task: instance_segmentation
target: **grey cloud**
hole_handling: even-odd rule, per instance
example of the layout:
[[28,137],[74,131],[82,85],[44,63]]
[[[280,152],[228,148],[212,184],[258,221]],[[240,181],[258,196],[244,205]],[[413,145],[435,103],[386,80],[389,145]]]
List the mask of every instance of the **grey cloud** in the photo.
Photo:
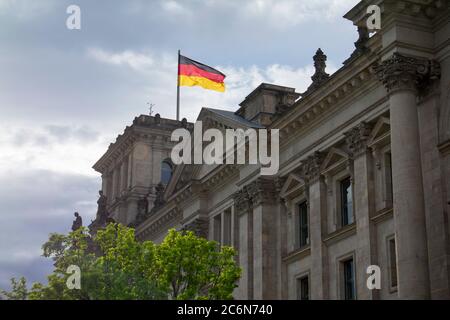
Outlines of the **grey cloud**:
[[19,147],[30,145],[41,147],[48,147],[55,143],[64,143],[68,142],[81,143],[96,143],[100,137],[100,132],[97,131],[88,126],[74,127],[66,125],[45,125],[41,128],[28,128],[12,129],[10,141],[14,146]]
[[45,128],[46,132],[57,139],[60,142],[65,142],[69,140],[74,140],[83,143],[89,142],[93,142],[97,140],[99,136],[99,132],[87,126],[85,126],[74,128],[69,126],[55,125],[46,125]]
[[26,171],[22,173],[15,173],[13,177],[4,174],[0,176],[0,210],[0,286],[9,283],[9,277],[24,275],[29,277],[31,281],[42,281],[51,270],[51,265],[39,258],[41,245],[48,239],[48,235],[53,232],[67,233],[70,229],[74,211],[80,212],[86,226],[95,215],[96,193],[99,183],[98,178],[59,174],[48,171]]

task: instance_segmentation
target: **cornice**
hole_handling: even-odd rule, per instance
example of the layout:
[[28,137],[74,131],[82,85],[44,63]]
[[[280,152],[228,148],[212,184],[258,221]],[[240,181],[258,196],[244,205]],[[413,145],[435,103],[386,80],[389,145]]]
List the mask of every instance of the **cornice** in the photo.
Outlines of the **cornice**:
[[167,231],[167,226],[177,221],[181,221],[182,217],[182,211],[175,207],[162,211],[158,212],[150,217],[136,228],[136,237],[139,239],[149,238],[163,230]]
[[192,128],[192,123],[161,118],[156,115],[155,117],[143,115],[135,118],[131,126],[127,126],[122,134],[118,135],[115,141],[109,145],[108,149],[98,161],[94,164],[93,169],[98,172],[102,173],[118,159],[130,150],[134,143],[140,141],[152,145],[162,147],[169,143],[172,131],[178,128],[186,127],[188,129]]
[[[315,123],[328,115],[329,113],[354,95],[360,90],[372,84],[377,82],[374,71],[371,66],[374,61],[365,61],[364,65],[359,68],[357,72],[351,74],[345,73],[338,77],[333,75],[324,86],[312,95],[298,101],[292,108],[293,110],[282,117],[280,121],[275,122],[272,127],[280,129],[281,146],[290,142],[289,138],[295,132],[306,130]],[[345,67],[350,69],[356,62],[354,62]]]

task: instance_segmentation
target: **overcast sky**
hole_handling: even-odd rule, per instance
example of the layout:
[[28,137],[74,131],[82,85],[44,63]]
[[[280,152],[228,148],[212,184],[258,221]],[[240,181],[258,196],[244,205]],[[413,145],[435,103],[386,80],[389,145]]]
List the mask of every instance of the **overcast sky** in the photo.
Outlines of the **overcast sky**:
[[[80,212],[86,225],[95,216],[97,191],[100,187],[100,177],[91,167],[125,126],[131,124],[134,117],[148,112],[147,101],[155,104],[154,110],[164,117],[175,118],[177,49],[182,49],[182,54],[217,68],[226,74],[227,93],[219,93],[198,88],[181,88],[181,116],[193,122],[202,106],[236,111],[239,104],[261,81],[294,87],[301,93],[308,87],[313,72],[312,57],[320,46],[328,56],[328,72],[333,74],[352,53],[357,33],[351,22],[342,18],[359,0],[102,0],[0,0],[0,288],[9,288],[9,278],[24,275],[32,282],[45,280],[52,267],[51,261],[41,257],[41,247],[50,232],[69,232],[75,210]],[[81,7],[81,30],[66,29],[67,6],[75,4]]]

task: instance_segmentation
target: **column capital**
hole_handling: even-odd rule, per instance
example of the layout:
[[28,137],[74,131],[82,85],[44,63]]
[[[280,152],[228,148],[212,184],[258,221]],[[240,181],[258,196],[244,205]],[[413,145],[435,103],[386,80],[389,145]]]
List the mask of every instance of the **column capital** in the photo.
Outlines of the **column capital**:
[[440,64],[434,60],[425,59],[406,56],[396,52],[391,57],[379,64],[377,64],[373,67],[379,79],[385,86],[389,94],[401,90],[410,90],[421,93],[426,90],[433,81],[440,78],[441,71],[440,68]]
[[321,152],[315,152],[314,154],[310,156],[302,162],[301,174],[304,179],[309,182],[312,182],[316,180],[320,177],[320,169],[323,162],[325,158],[325,155]]
[[255,207],[266,202],[272,202],[275,198],[275,181],[263,178],[259,178],[254,181],[248,185],[246,187],[249,197]]
[[353,157],[356,157],[364,153],[367,149],[367,143],[373,128],[373,126],[365,122],[361,122],[361,123],[347,132],[344,133],[346,140],[347,145],[352,154]]
[[234,204],[236,208],[237,214],[240,215],[244,214],[250,211],[252,207],[252,203],[247,191],[244,187],[243,189],[239,190],[233,194]]

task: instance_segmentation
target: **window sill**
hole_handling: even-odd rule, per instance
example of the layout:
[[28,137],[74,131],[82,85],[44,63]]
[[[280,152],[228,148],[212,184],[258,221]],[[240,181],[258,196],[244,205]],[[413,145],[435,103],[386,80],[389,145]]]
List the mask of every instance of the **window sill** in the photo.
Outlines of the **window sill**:
[[327,235],[323,240],[327,245],[332,244],[336,242],[344,239],[356,234],[356,222],[341,228],[332,233]]
[[310,255],[311,251],[310,245],[308,245],[301,248],[297,249],[286,256],[283,259],[284,262],[291,262],[295,261],[300,260]]

